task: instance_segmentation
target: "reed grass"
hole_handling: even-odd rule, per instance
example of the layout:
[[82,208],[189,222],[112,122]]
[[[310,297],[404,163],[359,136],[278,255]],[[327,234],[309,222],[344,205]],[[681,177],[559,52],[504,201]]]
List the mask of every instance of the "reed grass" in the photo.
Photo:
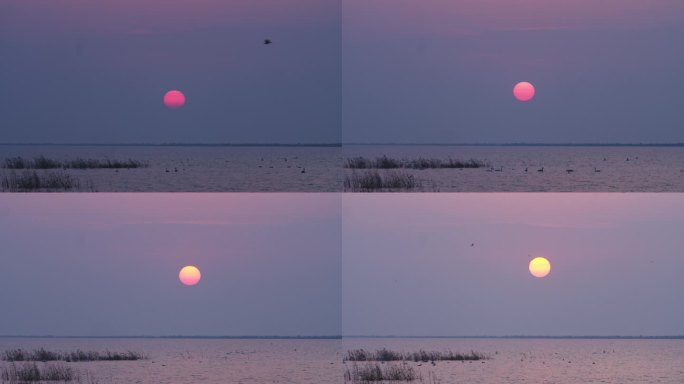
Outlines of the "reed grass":
[[51,172],[40,174],[35,171],[26,171],[19,173],[13,171],[6,175],[3,175],[0,181],[0,185],[2,191],[13,192],[48,191],[67,191],[80,188],[80,183],[78,179],[64,172]]
[[143,360],[148,358],[147,354],[132,351],[120,352],[113,352],[107,351],[103,352],[78,350],[67,352],[59,352],[49,351],[41,348],[30,351],[22,349],[13,349],[4,351],[0,356],[1,359],[9,362],[32,361],[39,361],[43,362],[52,361],[78,362],[87,361],[122,361]]
[[399,168],[418,169],[461,168],[475,168],[486,167],[489,165],[485,162],[473,159],[467,160],[458,160],[450,158],[446,160],[431,158],[402,159],[400,160],[384,156],[371,159],[360,156],[361,157],[347,158],[344,167],[351,169],[395,169]]
[[4,367],[0,368],[0,379],[2,382],[19,383],[53,381],[68,381],[81,380],[77,371],[65,364],[47,364],[40,367],[35,363],[30,363],[18,365],[13,363],[8,367]]
[[408,381],[421,380],[421,377],[415,368],[407,365],[393,364],[381,365],[377,363],[368,363],[361,365],[354,363],[351,368],[346,368],[344,375],[344,380],[354,383],[362,383],[386,381]]
[[3,167],[9,169],[96,169],[100,168],[117,169],[124,168],[129,169],[147,167],[147,163],[131,159],[121,161],[108,159],[102,160],[77,158],[73,160],[61,161],[50,159],[43,156],[39,156],[32,159],[25,159],[21,157],[6,158]]
[[381,175],[379,171],[366,171],[361,173],[355,172],[350,175],[345,175],[344,186],[345,191],[362,192],[384,191],[401,190],[413,190],[422,186],[421,183],[416,180],[414,176],[406,173],[396,172],[388,172]]
[[441,361],[465,361],[472,360],[474,361],[488,359],[487,355],[473,351],[469,353],[458,353],[450,350],[442,352],[436,351],[430,351],[420,350],[416,352],[402,353],[384,349],[373,351],[368,351],[364,349],[356,349],[347,351],[343,361],[377,361],[381,362],[396,361],[411,361],[418,362]]
[[411,360],[415,362],[442,361],[475,361],[484,360],[489,358],[484,354],[473,351],[469,353],[457,353],[450,351],[443,352],[433,351],[428,351],[420,350],[420,351],[407,354],[407,360]]

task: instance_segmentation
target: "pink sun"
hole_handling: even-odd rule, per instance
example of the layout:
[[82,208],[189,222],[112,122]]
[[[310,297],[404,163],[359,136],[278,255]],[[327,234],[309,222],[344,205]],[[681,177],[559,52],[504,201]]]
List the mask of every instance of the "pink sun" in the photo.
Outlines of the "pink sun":
[[185,96],[181,91],[177,90],[169,90],[164,96],[163,101],[166,107],[174,109],[184,106],[185,102]]

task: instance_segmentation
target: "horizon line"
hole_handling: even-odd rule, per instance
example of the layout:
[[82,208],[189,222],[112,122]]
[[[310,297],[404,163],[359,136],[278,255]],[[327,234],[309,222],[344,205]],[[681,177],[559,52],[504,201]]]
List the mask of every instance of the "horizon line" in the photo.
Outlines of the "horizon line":
[[214,147],[227,146],[260,147],[270,146],[281,147],[341,147],[342,143],[55,143],[51,142],[33,143],[22,143],[0,142],[0,146],[86,146],[207,146]]
[[684,142],[664,143],[631,143],[609,142],[567,142],[563,143],[527,142],[493,143],[481,142],[483,143],[408,143],[384,142],[369,143],[347,142],[343,142],[342,146],[348,145],[349,146],[410,146],[553,146],[583,147],[587,146],[604,147],[680,147],[684,147]]
[[0,339],[7,338],[26,338],[47,339],[51,338],[76,339],[244,339],[273,339],[290,340],[294,339],[311,340],[333,340],[356,339],[624,339],[628,340],[649,339],[684,339],[684,335],[579,335],[575,336],[569,335],[478,335],[469,336],[463,335],[458,336],[452,335],[334,335],[308,335],[310,336],[274,335],[259,336],[253,335],[238,336],[222,335],[123,335],[118,336],[113,335],[5,335],[0,335]]
[[0,335],[0,339],[5,338],[42,338],[46,339],[51,338],[78,339],[342,339],[341,335],[310,335],[306,336],[298,335],[267,335],[263,336],[251,335],[238,336],[222,335],[159,335],[157,336],[151,335],[77,335]]
[[476,147],[479,146],[495,146],[508,147],[523,146],[570,147],[684,147],[684,142],[679,142],[667,143],[661,142],[645,143],[601,142],[560,142],[556,143],[546,142],[520,142],[498,143],[492,142],[470,143],[463,143],[451,142],[447,143],[429,142],[424,143],[412,142],[357,142],[303,143],[205,143],[199,142],[177,143],[173,142],[167,143],[68,143],[42,142],[27,142],[23,143],[5,142],[0,142],[0,146],[168,146],[172,147],[191,146],[222,147],[332,147],[355,146],[468,146]]
[[579,335],[575,336],[569,335],[503,335],[484,335],[468,336],[426,335],[422,336],[418,335],[345,335],[341,338],[358,339],[446,339],[684,339],[684,335]]

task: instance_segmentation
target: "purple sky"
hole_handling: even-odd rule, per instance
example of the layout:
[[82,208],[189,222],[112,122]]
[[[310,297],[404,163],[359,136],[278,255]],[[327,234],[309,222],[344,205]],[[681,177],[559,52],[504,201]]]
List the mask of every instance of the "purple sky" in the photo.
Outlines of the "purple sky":
[[[3,276],[0,282],[0,307],[4,308],[0,317],[0,335],[340,335],[340,195],[328,194],[230,194],[3,194],[0,198],[0,230],[3,245],[0,254]],[[177,277],[180,267],[195,264],[202,271],[202,279],[197,286],[182,286]]]
[[[4,194],[0,200],[1,260],[5,277],[0,282],[0,307],[10,309],[0,316],[1,333],[12,335],[419,335],[684,335],[684,314],[681,303],[684,238],[680,234],[684,221],[684,197],[676,194],[239,194]],[[204,276],[195,287],[183,287],[176,278],[181,266],[196,264]],[[552,265],[551,275],[537,280],[526,270],[530,258],[538,256],[548,257]]]
[[[682,96],[684,85],[684,46],[680,43],[684,32],[684,1],[609,0],[600,2],[589,0],[543,1],[535,0],[429,0],[420,2],[405,0],[349,0],[343,2],[343,129],[343,142],[451,143],[562,142],[618,142],[627,143],[684,142]],[[518,81],[531,81],[537,88],[536,99],[522,104],[512,97],[512,88]]]
[[[95,2],[82,0],[7,0],[0,3],[0,112],[1,142],[138,143],[198,142],[209,143],[315,143],[340,141],[340,7],[338,0],[167,0],[163,1],[109,0]],[[162,104],[163,94],[170,89],[181,89],[187,96],[187,105],[180,110],[168,110]],[[262,41],[271,38],[274,43],[266,47]]]
[[[681,303],[684,238],[680,235],[684,224],[684,196],[677,194],[459,194],[346,194],[342,197],[343,227],[343,335],[450,335],[454,336],[559,335],[684,335],[684,311]],[[551,263],[551,273],[544,279],[533,278],[528,270],[528,262],[535,256],[545,256]]]
[[[160,1],[8,0],[0,3],[0,116],[1,142],[152,143],[185,142],[221,143],[424,142],[494,143],[515,142],[618,142],[629,143],[684,142],[682,97],[684,53],[680,40],[684,32],[684,3],[679,0],[567,0],[563,1],[395,0],[240,0]],[[517,81],[531,81],[537,88],[537,97],[529,103],[515,102],[510,91]],[[175,87],[187,93],[186,107],[171,111],[161,105],[162,94]],[[271,38],[275,43],[264,47],[262,39]]]

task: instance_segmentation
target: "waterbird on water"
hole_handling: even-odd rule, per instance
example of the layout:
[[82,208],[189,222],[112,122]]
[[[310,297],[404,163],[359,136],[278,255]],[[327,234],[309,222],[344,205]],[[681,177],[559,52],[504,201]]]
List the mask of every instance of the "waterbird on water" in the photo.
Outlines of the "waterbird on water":
[[569,174],[574,172],[574,170],[572,169],[566,169],[566,172]]
[[538,168],[537,172],[544,172],[544,167],[543,167],[539,169]]
[[596,168],[595,166],[594,168],[594,172],[597,173],[601,172],[601,170]]
[[272,42],[270,39],[264,39],[264,45],[268,45],[273,43]]

